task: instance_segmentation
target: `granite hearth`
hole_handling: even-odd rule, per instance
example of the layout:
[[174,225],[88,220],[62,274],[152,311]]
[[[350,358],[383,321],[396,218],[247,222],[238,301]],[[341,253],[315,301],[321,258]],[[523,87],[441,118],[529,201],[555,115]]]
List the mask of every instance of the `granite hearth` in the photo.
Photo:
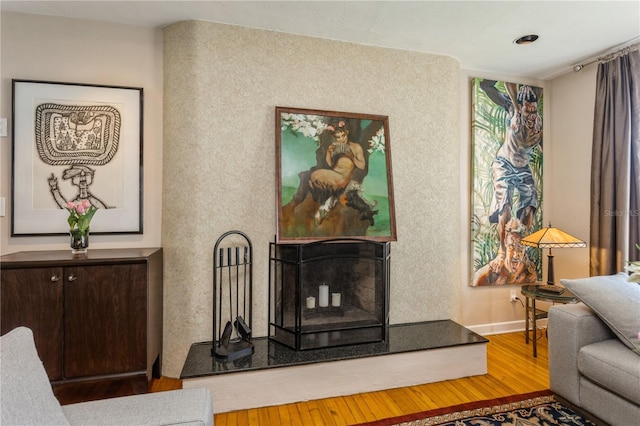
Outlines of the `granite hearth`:
[[387,341],[301,351],[297,351],[265,337],[252,339],[256,350],[253,355],[230,362],[223,362],[211,356],[211,342],[196,343],[191,346],[180,377],[185,388],[203,386],[211,389],[215,412],[224,412],[257,407],[420,384],[482,374],[486,374],[486,349],[487,339],[450,320],[441,320],[389,326]]

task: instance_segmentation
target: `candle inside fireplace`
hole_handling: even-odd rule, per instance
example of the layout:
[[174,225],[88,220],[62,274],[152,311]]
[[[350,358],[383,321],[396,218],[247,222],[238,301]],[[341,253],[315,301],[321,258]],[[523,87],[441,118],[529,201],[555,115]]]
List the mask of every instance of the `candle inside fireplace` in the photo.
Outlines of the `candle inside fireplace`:
[[309,309],[314,309],[316,304],[316,298],[311,296],[306,298],[306,307]]
[[328,307],[329,305],[329,289],[328,285],[324,284],[323,284],[319,286],[319,306],[322,307]]
[[339,307],[341,304],[341,293],[332,293],[331,296],[331,306],[334,307]]

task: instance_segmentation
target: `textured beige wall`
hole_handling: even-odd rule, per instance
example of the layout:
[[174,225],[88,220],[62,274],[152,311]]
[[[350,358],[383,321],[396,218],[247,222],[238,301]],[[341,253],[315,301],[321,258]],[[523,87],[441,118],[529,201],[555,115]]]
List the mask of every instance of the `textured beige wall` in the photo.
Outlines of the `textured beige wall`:
[[178,376],[191,343],[211,339],[212,250],[217,238],[227,230],[238,229],[248,234],[254,245],[254,335],[267,334],[268,245],[276,233],[275,202],[275,106],[283,106],[389,115],[398,241],[392,244],[391,297],[391,323],[398,323],[448,318],[457,319],[461,277],[460,228],[460,205],[459,64],[454,58],[352,44],[189,20],[164,29],[164,76],[163,215],[162,240],[165,251],[165,326],[164,375]]

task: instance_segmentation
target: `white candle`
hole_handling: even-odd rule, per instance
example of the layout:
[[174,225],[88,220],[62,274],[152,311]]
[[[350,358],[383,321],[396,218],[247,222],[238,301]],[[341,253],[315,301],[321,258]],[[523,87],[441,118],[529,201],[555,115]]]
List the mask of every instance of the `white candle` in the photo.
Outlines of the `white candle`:
[[341,304],[341,293],[332,293],[331,296],[331,306],[334,307],[339,307]]
[[328,307],[329,305],[329,289],[328,285],[324,284],[323,284],[319,286],[319,306],[322,307]]
[[311,296],[306,298],[306,307],[310,309],[311,309],[315,308],[316,304],[316,298]]

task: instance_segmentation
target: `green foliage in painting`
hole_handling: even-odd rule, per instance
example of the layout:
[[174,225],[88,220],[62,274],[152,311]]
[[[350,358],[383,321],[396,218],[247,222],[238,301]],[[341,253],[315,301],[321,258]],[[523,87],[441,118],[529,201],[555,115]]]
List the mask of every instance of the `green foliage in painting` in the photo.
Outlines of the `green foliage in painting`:
[[[494,195],[494,189],[491,166],[504,139],[509,118],[508,113],[504,108],[493,102],[480,86],[482,79],[475,78],[473,82],[472,93],[472,147],[471,158],[472,164],[471,179],[471,222],[472,274],[495,258],[499,248],[499,237],[496,224],[490,223],[489,218],[491,206]],[[538,146],[531,152],[529,165],[532,171],[538,194],[538,208],[533,218],[531,232],[540,229],[542,225],[542,147]],[[542,268],[540,259],[541,251],[531,248],[527,248],[527,254],[529,258],[536,266],[536,271],[540,280],[542,274]],[[517,211],[519,198],[517,190],[512,201],[512,211]],[[498,82],[494,85],[499,91],[506,94],[504,82]],[[542,97],[538,101],[538,114],[543,118]]]

